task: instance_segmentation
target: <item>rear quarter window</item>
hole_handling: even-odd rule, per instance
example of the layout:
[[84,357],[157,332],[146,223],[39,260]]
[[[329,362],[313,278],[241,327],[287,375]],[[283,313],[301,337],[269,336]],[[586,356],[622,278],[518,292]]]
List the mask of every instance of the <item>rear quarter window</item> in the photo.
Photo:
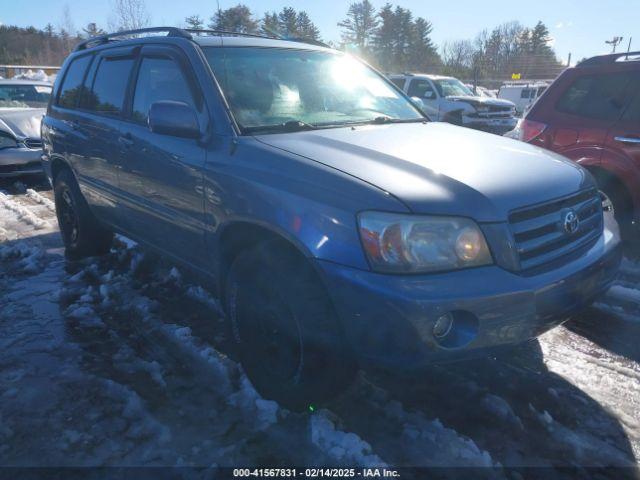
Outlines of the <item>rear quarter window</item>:
[[573,115],[586,117],[601,120],[615,120],[619,118],[625,106],[626,91],[632,76],[627,73],[616,73],[612,74],[602,74],[583,76],[576,79],[562,95],[556,105],[556,110]]
[[62,107],[69,108],[73,108],[77,105],[82,89],[84,77],[88,67],[92,60],[92,56],[86,55],[72,60],[65,74],[58,96],[57,104]]

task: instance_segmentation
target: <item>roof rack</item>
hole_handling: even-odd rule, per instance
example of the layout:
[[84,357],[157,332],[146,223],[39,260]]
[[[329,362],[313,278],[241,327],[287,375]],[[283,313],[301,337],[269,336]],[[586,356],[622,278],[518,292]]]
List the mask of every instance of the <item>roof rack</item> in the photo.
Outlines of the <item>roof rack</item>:
[[182,29],[174,27],[152,27],[150,28],[146,28],[121,31],[92,37],[80,43],[75,47],[74,51],[84,50],[91,47],[107,43],[116,38],[131,35],[162,32],[167,32],[167,37],[179,37],[189,39],[193,38],[190,34]]
[[622,52],[618,53],[595,56],[585,60],[579,63],[576,67],[583,67],[601,65],[611,64],[615,63],[621,60],[624,56],[624,61],[629,60],[629,57],[635,57],[630,60],[640,60],[640,51],[636,51],[632,52]]
[[271,36],[261,34],[209,29],[183,29],[175,27],[152,27],[139,29],[122,31],[92,37],[80,43],[75,47],[74,51],[84,50],[91,47],[107,43],[119,37],[125,37],[131,35],[135,35],[151,33],[166,32],[166,37],[178,37],[193,40],[191,33],[198,34],[207,34],[221,36],[232,36],[275,39],[303,43],[330,48],[330,46],[320,41],[302,38],[289,38],[275,33]]

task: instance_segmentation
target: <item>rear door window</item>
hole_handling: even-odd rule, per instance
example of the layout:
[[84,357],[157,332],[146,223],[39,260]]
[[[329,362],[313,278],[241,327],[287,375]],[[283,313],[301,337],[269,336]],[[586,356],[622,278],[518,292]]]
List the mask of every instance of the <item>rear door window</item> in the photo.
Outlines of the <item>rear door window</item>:
[[130,74],[134,63],[134,59],[129,57],[118,57],[110,58],[104,57],[101,60],[96,72],[95,77],[91,91],[83,101],[83,108],[104,114],[117,116],[121,114],[123,107]]
[[174,60],[167,58],[155,58],[147,57],[142,60],[134,93],[132,115],[135,121],[146,123],[151,104],[158,101],[167,100],[183,102],[195,108],[189,84],[180,67]]
[[73,59],[66,72],[63,82],[61,86],[57,104],[62,107],[67,108],[73,108],[76,106],[81,93],[84,77],[87,69],[93,56],[89,55]]
[[583,76],[575,80],[564,93],[556,105],[556,109],[561,112],[601,120],[617,120],[626,106],[627,88],[631,79],[631,73],[614,73]]
[[410,97],[427,98],[434,98],[435,94],[432,86],[429,80],[423,79],[412,79],[408,90],[408,94]]

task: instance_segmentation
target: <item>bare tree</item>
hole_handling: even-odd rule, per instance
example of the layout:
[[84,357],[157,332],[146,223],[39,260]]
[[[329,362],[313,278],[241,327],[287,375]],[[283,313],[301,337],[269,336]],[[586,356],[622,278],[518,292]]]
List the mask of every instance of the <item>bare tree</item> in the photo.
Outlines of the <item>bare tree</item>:
[[109,21],[109,29],[118,31],[139,29],[148,26],[150,18],[146,5],[145,0],[112,0],[112,16]]
[[61,19],[60,19],[58,28],[64,51],[68,54],[72,50],[74,43],[72,38],[76,36],[75,26],[72,19],[69,6],[68,4],[65,4],[63,8]]

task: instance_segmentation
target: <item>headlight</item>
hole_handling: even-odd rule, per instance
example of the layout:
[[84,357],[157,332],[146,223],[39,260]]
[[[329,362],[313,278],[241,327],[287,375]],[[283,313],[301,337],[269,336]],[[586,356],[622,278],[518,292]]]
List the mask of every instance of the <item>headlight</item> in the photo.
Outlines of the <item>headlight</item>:
[[492,258],[483,233],[475,222],[467,218],[457,217],[423,216],[377,212],[363,212],[358,217],[360,235],[368,258],[373,269],[380,272],[411,273],[442,271],[491,264]]
[[0,149],[7,148],[13,148],[17,147],[17,143],[16,139],[6,134],[2,133],[0,133]]

